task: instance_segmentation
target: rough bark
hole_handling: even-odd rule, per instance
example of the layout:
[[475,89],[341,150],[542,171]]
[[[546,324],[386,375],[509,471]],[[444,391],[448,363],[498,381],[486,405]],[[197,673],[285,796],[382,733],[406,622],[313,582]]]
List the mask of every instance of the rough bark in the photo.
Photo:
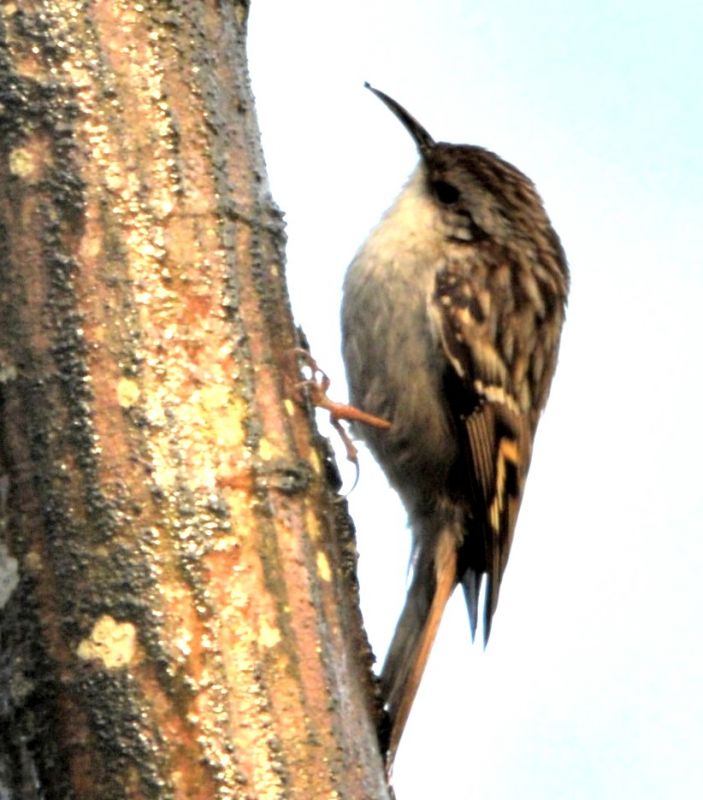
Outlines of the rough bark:
[[336,472],[312,430],[309,411],[296,402],[296,339],[284,284],[282,219],[269,198],[245,60],[247,2],[17,2],[0,4],[0,796],[12,798],[382,798],[387,796],[374,730],[376,712],[368,648],[357,609],[354,544],[345,506],[333,493]]

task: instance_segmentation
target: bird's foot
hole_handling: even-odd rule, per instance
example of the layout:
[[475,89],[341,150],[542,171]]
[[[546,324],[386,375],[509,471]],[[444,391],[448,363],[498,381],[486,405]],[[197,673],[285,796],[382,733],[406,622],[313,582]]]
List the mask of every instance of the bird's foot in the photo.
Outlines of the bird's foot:
[[299,388],[307,389],[309,400],[317,407],[327,410],[330,415],[330,422],[338,433],[345,447],[348,460],[358,466],[358,452],[349,435],[341,425],[341,421],[362,423],[386,430],[391,427],[391,422],[358,409],[354,406],[333,401],[326,395],[330,385],[330,380],[326,373],[322,370],[309,352],[302,348],[296,348],[296,353],[303,363],[303,367],[310,371],[310,377],[299,384]]

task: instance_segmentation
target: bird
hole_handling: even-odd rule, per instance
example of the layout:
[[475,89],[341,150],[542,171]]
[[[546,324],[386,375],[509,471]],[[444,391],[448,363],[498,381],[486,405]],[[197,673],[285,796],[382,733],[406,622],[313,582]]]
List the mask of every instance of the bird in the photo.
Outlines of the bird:
[[481,598],[484,646],[488,641],[531,458],[534,437],[555,370],[569,287],[569,274],[564,250],[532,181],[507,161],[480,146],[436,142],[419,122],[388,94],[365,84],[402,123],[416,144],[420,161],[400,193],[354,257],[344,278],[342,308],[342,348],[352,406],[389,422],[389,427],[356,424],[354,430],[366,443],[405,505],[412,534],[411,576],[405,601],[379,678],[388,720],[383,745],[388,764],[392,764],[445,607],[456,586],[461,585],[466,600],[472,638],[476,633]]

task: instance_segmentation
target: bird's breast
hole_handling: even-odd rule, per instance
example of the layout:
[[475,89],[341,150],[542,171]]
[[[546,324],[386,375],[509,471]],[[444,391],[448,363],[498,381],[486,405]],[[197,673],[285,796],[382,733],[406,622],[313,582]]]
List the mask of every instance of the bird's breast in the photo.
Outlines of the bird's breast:
[[435,286],[436,272],[441,262],[441,252],[431,239],[409,233],[403,238],[393,226],[388,230],[376,230],[349,268],[345,284],[343,306],[343,347],[352,404],[392,422],[388,432],[360,425],[357,431],[367,442],[393,483],[410,506],[425,484],[442,484],[456,456],[456,444],[442,389],[443,375],[447,365],[428,308]]

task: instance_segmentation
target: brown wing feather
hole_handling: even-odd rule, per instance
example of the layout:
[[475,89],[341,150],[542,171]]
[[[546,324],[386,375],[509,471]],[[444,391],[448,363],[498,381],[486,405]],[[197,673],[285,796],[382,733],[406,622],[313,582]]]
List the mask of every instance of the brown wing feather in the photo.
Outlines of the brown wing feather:
[[468,480],[477,480],[480,487],[480,509],[475,516],[482,515],[475,530],[467,531],[468,536],[480,536],[482,540],[483,562],[466,564],[469,570],[486,573],[488,577],[486,602],[484,610],[484,636],[488,637],[492,617],[497,605],[500,584],[508,557],[530,456],[530,439],[524,419],[495,402],[487,402],[466,419],[469,452],[474,476],[468,476]]
[[506,253],[483,251],[471,264],[465,257],[455,262],[450,261],[438,273],[433,305],[444,354],[467,391],[476,399],[471,413],[457,414],[457,426],[466,428],[465,453],[469,468],[466,491],[471,506],[465,540],[468,556],[461,562],[467,571],[467,581],[459,575],[465,586],[472,622],[476,617],[477,574],[487,574],[487,593],[484,611],[484,634],[487,639],[509,551],[531,454],[532,438],[551,374],[555,353],[540,337],[545,311],[537,283],[531,281],[528,291],[516,292],[514,284],[522,280],[520,266],[500,259]]

